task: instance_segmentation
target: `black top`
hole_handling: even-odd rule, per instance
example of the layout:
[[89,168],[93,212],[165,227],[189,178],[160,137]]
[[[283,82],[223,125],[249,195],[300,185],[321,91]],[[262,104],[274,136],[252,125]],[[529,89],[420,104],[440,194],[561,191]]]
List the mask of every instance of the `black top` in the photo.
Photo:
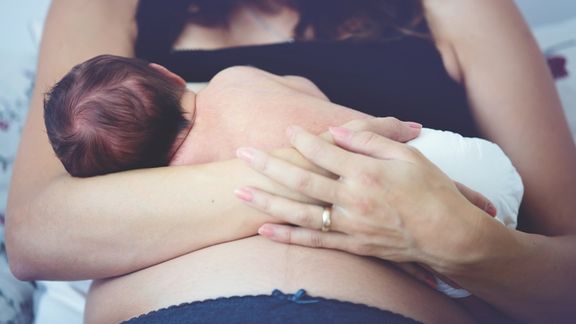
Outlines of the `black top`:
[[[139,35],[136,48],[138,57],[163,65],[190,82],[207,82],[218,72],[227,67],[238,65],[250,65],[278,75],[299,75],[311,80],[334,102],[376,116],[393,116],[402,120],[420,122],[426,127],[454,131],[467,136],[479,136],[471,114],[464,89],[450,78],[445,69],[440,55],[433,43],[423,38],[405,37],[388,41],[356,42],[352,41],[316,42],[301,42],[239,47],[214,50],[198,50],[172,51],[170,47],[172,43],[158,37],[159,30],[152,28],[149,20],[155,15],[144,15],[141,10],[138,15]],[[168,39],[173,39],[176,28],[172,27]]]

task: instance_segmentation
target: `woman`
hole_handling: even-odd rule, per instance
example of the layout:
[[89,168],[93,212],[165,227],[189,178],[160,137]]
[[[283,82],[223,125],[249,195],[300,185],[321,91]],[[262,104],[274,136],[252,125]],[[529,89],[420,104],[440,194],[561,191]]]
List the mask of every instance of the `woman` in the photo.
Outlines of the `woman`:
[[[130,56],[134,53],[136,1],[61,1],[54,1],[48,20],[41,52],[36,91],[18,159],[9,202],[8,239],[12,268],[21,279],[42,278],[57,279],[106,278],[139,270],[221,241],[221,237],[234,238],[251,235],[267,217],[239,211],[227,216],[226,210],[235,204],[229,192],[242,185],[264,183],[265,188],[272,188],[271,183],[248,172],[238,160],[195,167],[147,170],[83,180],[69,178],[53,156],[41,126],[41,94],[74,64],[101,53]],[[511,1],[455,1],[424,1],[425,11],[446,68],[454,78],[464,80],[476,119],[486,134],[503,147],[518,167],[526,182],[528,219],[539,233],[555,236],[573,233],[574,224],[568,219],[574,193],[574,150],[545,66],[525,26]],[[533,320],[569,314],[569,305],[560,302],[570,295],[566,269],[570,269],[569,237],[555,239],[524,234],[541,247],[535,254],[521,246],[523,270],[534,269],[526,276],[513,278],[506,270],[508,262],[490,263],[492,268],[469,272],[470,279],[465,287],[507,313],[520,319]],[[375,304],[421,320],[434,320],[434,315],[422,307],[433,299],[449,314],[456,314],[448,302],[428,293],[410,279],[389,268],[379,268],[379,281],[385,289],[371,295]],[[236,34],[196,23],[187,26],[179,38],[182,44],[188,39],[205,48],[222,47],[257,42],[254,38],[240,42],[245,26],[232,29]],[[229,245],[218,246],[233,255],[252,244],[265,246],[262,239],[255,238]],[[543,272],[556,281],[545,287],[537,286],[538,296],[524,291],[540,280]],[[318,269],[337,257],[329,250],[323,257],[306,259],[305,263],[315,260]],[[322,282],[322,276],[302,281],[296,280],[290,290]],[[407,288],[424,294],[422,300],[399,298]],[[332,298],[355,299],[350,291],[325,291]],[[525,304],[559,298],[554,305],[526,308]],[[222,295],[218,287],[194,286],[197,290]],[[267,28],[265,32],[252,33],[260,42],[274,34]],[[174,191],[149,186],[169,181]],[[272,15],[256,11],[258,16],[272,19],[289,15]],[[407,300],[405,305],[390,304],[390,299]],[[549,165],[553,173],[541,170],[540,165]],[[222,284],[238,282],[230,275]],[[513,241],[511,233],[502,233],[503,238]],[[193,197],[172,193],[195,192]],[[214,233],[212,224],[218,224],[220,233]],[[254,286],[246,282],[244,293]],[[351,270],[333,276],[348,276]],[[375,269],[365,264],[358,269]],[[179,296],[191,301],[194,296]],[[220,182],[218,186],[212,185],[215,178]],[[231,175],[221,180],[219,174]],[[171,264],[177,268],[181,260]],[[382,296],[381,291],[391,294]]]

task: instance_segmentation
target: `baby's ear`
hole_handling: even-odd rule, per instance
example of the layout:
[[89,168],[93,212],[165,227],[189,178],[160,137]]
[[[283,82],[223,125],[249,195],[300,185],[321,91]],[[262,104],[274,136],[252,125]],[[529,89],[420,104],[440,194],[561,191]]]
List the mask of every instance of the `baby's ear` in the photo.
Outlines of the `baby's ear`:
[[150,63],[149,66],[154,69],[175,81],[183,87],[185,87],[186,83],[184,79],[166,68],[165,67],[155,63]]

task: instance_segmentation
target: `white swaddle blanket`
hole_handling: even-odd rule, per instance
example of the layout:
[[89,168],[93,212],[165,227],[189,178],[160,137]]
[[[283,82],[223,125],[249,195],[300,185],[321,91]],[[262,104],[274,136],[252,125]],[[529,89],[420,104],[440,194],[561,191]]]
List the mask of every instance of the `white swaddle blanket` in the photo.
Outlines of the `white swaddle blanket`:
[[408,143],[419,150],[453,180],[461,183],[482,194],[492,202],[497,209],[496,219],[509,228],[516,228],[518,212],[523,194],[524,188],[520,176],[504,152],[495,144],[479,138],[466,138],[452,132],[427,129],[423,129],[420,137]]

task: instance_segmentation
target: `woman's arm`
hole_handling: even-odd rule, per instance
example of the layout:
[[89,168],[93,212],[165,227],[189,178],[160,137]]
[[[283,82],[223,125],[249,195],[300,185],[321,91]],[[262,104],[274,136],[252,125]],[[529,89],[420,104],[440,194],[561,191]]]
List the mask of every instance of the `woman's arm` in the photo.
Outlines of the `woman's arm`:
[[571,272],[576,268],[576,253],[574,249],[576,241],[576,151],[551,76],[537,45],[512,0],[424,0],[427,16],[440,49],[453,54],[445,56],[448,62],[456,62],[455,75],[459,74],[465,86],[477,121],[487,136],[503,147],[522,176],[525,186],[525,196],[520,217],[525,228],[548,237],[508,231],[486,224],[475,245],[476,250],[468,253],[476,258],[463,263],[453,260],[457,266],[444,269],[445,273],[494,305],[522,320],[529,321],[551,321],[555,318],[574,316],[572,302],[575,298],[576,278]]
[[43,94],[74,65],[96,55],[104,53],[132,56],[135,33],[134,14],[138,2],[134,0],[119,1],[109,0],[54,0],[47,18],[40,54],[37,79],[29,114],[13,174],[7,215],[7,243],[12,271],[21,279],[63,279],[67,280],[109,277],[137,270],[166,260],[211,244],[255,234],[257,226],[264,219],[251,211],[246,211],[233,199],[232,191],[243,181],[270,183],[234,161],[194,167],[166,168],[131,172],[87,179],[77,179],[69,177],[53,152],[46,135],[43,120]]
[[576,234],[576,221],[573,216],[576,192],[576,152],[549,69],[531,33],[512,0],[424,0],[426,13],[438,45],[443,53],[448,65],[452,65],[453,74],[458,76],[465,86],[477,121],[486,135],[501,146],[510,157],[522,176],[526,187],[522,218],[531,231],[547,235]]

